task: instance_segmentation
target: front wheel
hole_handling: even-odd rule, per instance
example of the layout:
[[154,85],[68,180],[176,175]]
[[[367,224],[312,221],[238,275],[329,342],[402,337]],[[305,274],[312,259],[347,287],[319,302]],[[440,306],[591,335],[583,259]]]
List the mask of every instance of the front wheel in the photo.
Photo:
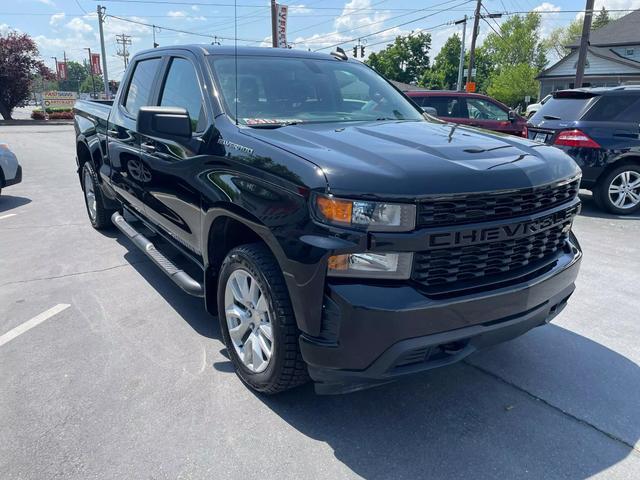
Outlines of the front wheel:
[[265,245],[257,243],[240,246],[231,250],[225,259],[220,270],[217,295],[219,320],[224,341],[236,372],[243,382],[258,392],[273,394],[295,387],[307,381],[307,370],[299,349],[298,338],[299,334],[287,289],[279,266],[272,254]]
[[640,209],[640,166],[636,165],[623,165],[613,170],[600,180],[595,188],[594,195],[597,204],[609,212],[620,215],[625,215],[633,213]]

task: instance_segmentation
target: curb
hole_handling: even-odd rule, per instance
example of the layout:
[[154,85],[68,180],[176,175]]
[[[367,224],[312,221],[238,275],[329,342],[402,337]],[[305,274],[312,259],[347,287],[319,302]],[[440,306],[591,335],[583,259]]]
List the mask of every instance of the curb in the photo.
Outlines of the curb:
[[24,120],[0,120],[0,126],[35,125],[73,125],[73,120],[38,120],[26,119]]

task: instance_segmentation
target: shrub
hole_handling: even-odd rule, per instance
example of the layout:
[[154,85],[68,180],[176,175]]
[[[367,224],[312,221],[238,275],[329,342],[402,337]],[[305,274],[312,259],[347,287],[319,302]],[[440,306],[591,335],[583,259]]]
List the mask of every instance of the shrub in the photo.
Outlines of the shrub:
[[[48,115],[49,119],[73,119],[74,115],[72,109],[68,108],[47,108],[46,111]],[[45,120],[45,115],[42,109],[34,109],[31,114],[31,118],[35,120]]]

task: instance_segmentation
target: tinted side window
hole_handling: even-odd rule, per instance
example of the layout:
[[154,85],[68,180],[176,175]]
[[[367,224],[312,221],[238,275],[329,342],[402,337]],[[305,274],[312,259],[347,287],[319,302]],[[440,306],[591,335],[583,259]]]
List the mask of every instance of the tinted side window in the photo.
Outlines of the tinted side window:
[[137,61],[126,95],[124,105],[125,109],[133,116],[137,116],[140,107],[149,104],[151,90],[156,74],[160,62],[159,58]]
[[421,106],[426,107],[431,107],[436,109],[438,117],[462,117],[461,103],[459,99],[454,97],[435,96],[431,97],[423,97],[422,100]]
[[640,106],[640,97],[625,95],[613,95],[609,96],[604,96],[600,97],[593,107],[590,109],[585,117],[585,120],[596,121],[607,121],[630,122],[640,123],[640,112],[638,109]]
[[198,131],[199,120],[203,114],[203,106],[200,85],[194,66],[187,60],[180,58],[174,58],[171,62],[162,92],[160,106],[184,107],[188,112],[191,120],[192,127],[192,131]]
[[467,98],[467,106],[469,118],[487,120],[504,121],[508,120],[508,112],[502,109],[497,105],[487,100],[476,98]]

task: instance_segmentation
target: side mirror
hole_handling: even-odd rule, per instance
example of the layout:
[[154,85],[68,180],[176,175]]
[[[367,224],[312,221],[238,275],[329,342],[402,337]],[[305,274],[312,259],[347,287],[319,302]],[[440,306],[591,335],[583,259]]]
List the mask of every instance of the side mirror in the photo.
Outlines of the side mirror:
[[516,112],[513,110],[509,110],[508,115],[508,119],[513,122],[514,121],[516,120],[517,116]]
[[179,107],[170,107],[144,106],[139,109],[136,126],[137,132],[140,134],[163,139],[182,141],[190,139],[192,135],[191,119],[186,109]]
[[421,107],[423,112],[433,116],[437,116],[438,114],[437,110],[433,107],[425,106],[426,107]]

